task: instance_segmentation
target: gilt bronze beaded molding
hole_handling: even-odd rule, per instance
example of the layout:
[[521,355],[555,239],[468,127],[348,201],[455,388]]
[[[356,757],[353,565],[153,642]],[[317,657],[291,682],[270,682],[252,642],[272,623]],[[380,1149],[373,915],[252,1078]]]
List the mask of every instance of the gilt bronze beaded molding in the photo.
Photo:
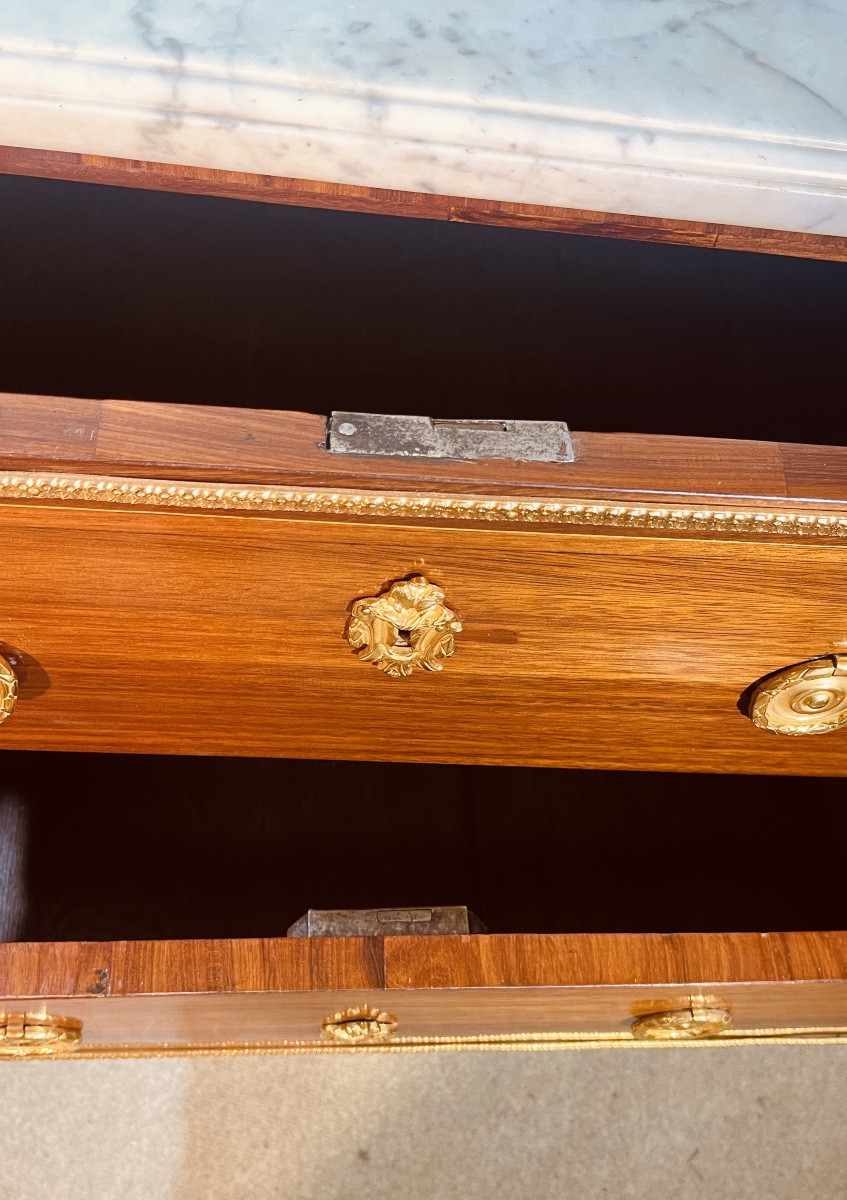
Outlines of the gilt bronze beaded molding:
[[355,1042],[327,1039],[319,1041],[289,1041],[254,1043],[187,1043],[183,1045],[166,1044],[98,1043],[79,1046],[61,1056],[65,1062],[83,1062],[93,1059],[115,1059],[237,1057],[321,1055],[383,1055],[457,1052],[533,1052],[578,1050],[693,1050],[724,1049],[756,1046],[847,1045],[847,1027],[814,1027],[780,1028],[744,1029],[734,1033],[688,1040],[668,1038],[641,1039],[627,1033],[609,1032],[578,1032],[416,1037]]
[[7,475],[0,476],[0,501],[15,502],[34,500],[51,503],[70,503],[278,515],[332,516],[418,520],[442,519],[461,522],[593,527],[824,538],[847,538],[847,513],[836,513],[657,507],[624,505],[610,501],[579,503],[504,497],[424,495],[327,489],[290,489],[280,486],[246,486],[101,476]]

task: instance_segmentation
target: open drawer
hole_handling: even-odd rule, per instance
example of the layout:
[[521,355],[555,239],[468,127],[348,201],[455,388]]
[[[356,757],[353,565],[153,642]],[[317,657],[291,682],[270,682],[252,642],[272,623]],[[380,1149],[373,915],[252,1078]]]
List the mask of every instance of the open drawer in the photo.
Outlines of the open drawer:
[[[650,1034],[723,1044],[759,1038],[840,1038],[847,1029],[847,935],[839,932],[766,932],[831,928],[843,917],[839,870],[846,829],[840,781],[819,779],[803,783],[802,822],[797,780],[754,777],[340,763],[9,753],[0,821],[4,851],[0,1009],[18,1019],[12,1031],[25,1050],[22,1014],[39,1032],[48,1016],[83,1023],[77,1049],[88,1054],[219,1048],[349,1047],[357,1042],[325,1032],[336,1016],[358,1025],[386,1013],[386,1031],[367,1026],[361,1045],[647,1043]],[[391,922],[405,918],[398,905],[467,902],[491,932],[446,936],[394,936]],[[280,937],[308,909],[386,907],[385,936]]]
[[840,580],[847,541],[847,452],[684,438],[575,434],[573,462],[468,461],[332,453],[321,416],[8,396],[0,398],[0,529],[11,569],[0,584],[7,694],[17,686],[18,705],[0,732],[4,748],[247,755],[835,775],[847,771],[847,647]]
[[266,1051],[483,1047],[691,1043],[732,1044],[795,1040],[847,1040],[847,935],[806,933],[791,935],[483,935],[412,938],[271,939],[243,941],[15,944],[2,947],[0,1057],[36,1057],[46,1054],[108,1055],[179,1053],[233,1049]]

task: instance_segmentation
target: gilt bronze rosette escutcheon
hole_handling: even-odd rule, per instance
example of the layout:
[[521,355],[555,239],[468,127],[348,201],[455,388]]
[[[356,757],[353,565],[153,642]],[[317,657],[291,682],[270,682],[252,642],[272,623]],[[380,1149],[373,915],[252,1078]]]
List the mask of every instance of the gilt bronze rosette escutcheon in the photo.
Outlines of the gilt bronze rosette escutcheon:
[[454,654],[454,635],[462,630],[462,625],[455,612],[446,606],[444,592],[421,575],[395,583],[381,595],[359,599],[354,602],[346,636],[362,662],[372,663],[390,677],[410,676],[417,668],[432,672],[442,670],[443,662]]

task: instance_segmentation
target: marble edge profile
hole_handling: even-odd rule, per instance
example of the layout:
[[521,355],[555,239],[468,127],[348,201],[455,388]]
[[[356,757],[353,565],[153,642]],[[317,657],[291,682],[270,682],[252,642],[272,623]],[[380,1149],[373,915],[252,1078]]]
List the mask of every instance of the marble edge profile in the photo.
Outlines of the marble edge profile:
[[233,76],[185,67],[178,72],[154,63],[0,51],[0,144],[401,190],[644,216],[847,236],[847,154],[843,145],[831,141],[711,127],[691,121],[648,121],[624,114],[518,102],[476,102],[464,95],[352,84],[342,88],[322,79],[275,78],[265,71]]

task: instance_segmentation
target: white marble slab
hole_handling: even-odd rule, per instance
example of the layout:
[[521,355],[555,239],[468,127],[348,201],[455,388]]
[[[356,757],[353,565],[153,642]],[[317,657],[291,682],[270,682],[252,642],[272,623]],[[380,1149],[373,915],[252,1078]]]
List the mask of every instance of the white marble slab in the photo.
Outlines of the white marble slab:
[[0,7],[0,143],[348,183],[625,213],[847,235],[847,0],[429,0],[424,4],[402,0],[237,0],[233,4],[195,0],[2,0]]

